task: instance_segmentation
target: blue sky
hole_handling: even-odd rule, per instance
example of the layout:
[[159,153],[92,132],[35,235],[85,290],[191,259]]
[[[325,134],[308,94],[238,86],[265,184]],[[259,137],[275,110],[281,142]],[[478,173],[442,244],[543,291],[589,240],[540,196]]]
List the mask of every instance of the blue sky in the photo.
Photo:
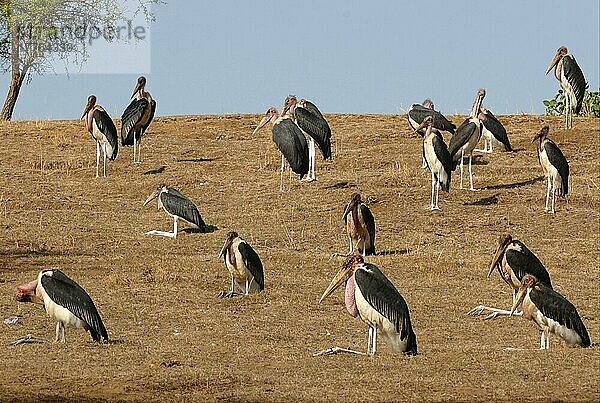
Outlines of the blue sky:
[[[153,8],[158,20],[150,28],[151,60],[147,88],[158,102],[157,115],[248,113],[262,113],[271,105],[280,108],[289,93],[312,100],[326,113],[400,113],[412,103],[430,97],[443,113],[468,113],[477,89],[486,87],[487,95],[484,104],[497,114],[543,113],[542,100],[553,97],[560,85],[552,75],[543,75],[558,46],[565,45],[575,56],[592,90],[599,91],[599,4],[598,0],[568,1],[438,1],[416,2],[388,1],[200,1],[168,0],[167,4]],[[44,76],[35,76],[23,89],[15,111],[14,119],[74,119],[80,116],[88,95],[93,93],[115,119],[127,105],[137,74],[51,74]],[[0,80],[2,101],[8,85],[6,73]],[[107,56],[117,70],[122,58]]]

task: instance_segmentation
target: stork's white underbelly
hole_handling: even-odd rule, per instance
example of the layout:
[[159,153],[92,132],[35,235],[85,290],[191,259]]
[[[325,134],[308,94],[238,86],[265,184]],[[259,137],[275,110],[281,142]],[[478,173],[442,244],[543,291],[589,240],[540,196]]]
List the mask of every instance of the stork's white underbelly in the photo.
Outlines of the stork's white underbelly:
[[555,334],[560,337],[569,345],[579,345],[582,341],[580,337],[575,330],[570,329],[556,321],[552,319],[545,316],[538,310],[533,318],[536,323],[543,330],[547,330]]
[[539,155],[540,161],[544,174],[549,177],[552,184],[556,189],[561,188],[562,184],[562,179],[556,168],[550,162],[547,155],[546,151],[542,150]]
[[361,319],[370,326],[379,330],[387,345],[395,352],[402,352],[406,351],[408,336],[404,341],[400,339],[400,333],[396,332],[395,327],[388,319],[375,310],[363,296],[358,286],[355,287],[355,297],[356,303]]
[[438,181],[445,183],[447,180],[448,175],[444,169],[442,164],[435,153],[435,150],[432,142],[435,135],[431,134],[424,142],[425,156],[430,171],[438,175]]
[[460,160],[463,150],[465,155],[469,155],[475,148],[480,140],[481,134],[481,123],[479,119],[475,118],[471,118],[468,120],[476,125],[476,130],[475,135],[471,136],[468,140],[459,150],[454,156],[454,160],[456,161]]
[[[244,263],[243,258],[237,249],[240,242],[232,244],[234,253],[236,265],[230,263],[229,249],[225,258],[226,266],[233,278],[235,282],[242,291],[250,293],[256,292],[260,292],[260,288],[253,276]],[[246,281],[249,285],[249,289],[246,291]]]
[[347,215],[347,232],[352,243],[353,250],[359,250],[362,254],[362,250],[370,246],[371,244],[370,235],[368,231],[360,223],[364,220],[360,211],[360,206],[359,206],[357,214],[358,215],[357,220],[354,220],[352,212]]
[[66,308],[59,305],[52,301],[42,288],[41,291],[42,297],[43,295],[44,306],[48,316],[54,319],[59,322],[62,322],[66,327],[67,325],[81,328],[87,327],[84,321],[78,318]]
[[96,141],[100,143],[100,145],[105,146],[106,146],[106,152],[107,156],[111,156],[113,153],[113,148],[110,143],[105,136],[100,130],[97,125],[95,119],[93,119],[92,122],[92,135]]

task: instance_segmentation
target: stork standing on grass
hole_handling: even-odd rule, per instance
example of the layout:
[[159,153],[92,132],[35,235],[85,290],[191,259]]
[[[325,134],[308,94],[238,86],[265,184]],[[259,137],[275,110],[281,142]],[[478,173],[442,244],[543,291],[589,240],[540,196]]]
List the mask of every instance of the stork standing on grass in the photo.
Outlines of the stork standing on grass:
[[309,156],[307,142],[301,130],[292,120],[289,115],[280,116],[275,108],[271,107],[266,112],[262,119],[254,131],[253,135],[261,128],[269,122],[272,126],[272,138],[281,153],[281,161],[280,190],[283,191],[283,175],[285,160],[287,160],[292,171],[299,175],[301,179],[309,172]]
[[[349,258],[335,276],[319,300],[321,302],[341,285],[345,282],[345,301],[346,307],[351,316],[360,318],[369,326],[367,355],[374,355],[376,351],[377,333],[379,331],[389,347],[395,352],[401,352],[411,355],[417,355],[417,346],[416,337],[412,327],[409,310],[407,304],[396,288],[377,266],[365,262],[361,254],[355,251]],[[362,354],[352,350],[335,348],[326,350],[318,354],[336,353],[341,351]]]
[[47,315],[57,321],[55,342],[65,342],[65,327],[70,326],[82,328],[89,332],[93,340],[97,342],[101,341],[108,342],[108,334],[96,307],[87,292],[78,284],[67,276],[58,268],[40,271],[37,279],[27,284],[17,287],[15,294],[15,299],[20,302],[30,302],[44,305]]
[[[424,136],[426,131],[424,127],[420,129],[419,128],[427,116],[432,116],[433,118],[432,132],[441,136],[441,132],[444,131],[454,134],[457,127],[443,115],[439,112],[434,110],[434,104],[430,99],[426,99],[422,104],[413,104],[407,113],[407,118],[411,128],[422,136]],[[427,163],[425,159],[425,150],[423,146],[422,150],[423,162],[422,167],[427,168]]]
[[365,255],[373,255],[376,253],[375,244],[375,220],[368,206],[362,202],[361,197],[359,193],[354,193],[351,198],[345,209],[342,217],[345,223],[350,245],[349,255],[354,251],[358,251]]
[[416,131],[420,130],[425,127],[427,128],[423,140],[423,152],[427,166],[431,172],[432,189],[431,190],[431,210],[439,210],[438,202],[439,196],[439,192],[440,186],[444,191],[449,192],[451,179],[452,158],[444,141],[440,133],[433,133],[434,116],[428,116],[423,121]]
[[106,177],[106,167],[107,159],[114,161],[118,152],[118,143],[117,130],[112,120],[104,108],[96,103],[97,100],[95,95],[90,95],[82,115],[81,120],[85,121],[87,130],[92,136],[96,143],[96,178],[99,178],[99,166],[101,149],[103,154],[103,176]]
[[534,275],[525,275],[512,308],[511,313],[515,311],[518,306],[522,306],[522,316],[536,323],[541,330],[540,349],[550,349],[550,332],[562,338],[570,346],[578,345],[582,347],[588,347],[592,344],[587,330],[574,305],[563,296],[541,282]]
[[478,117],[482,123],[482,136],[484,139],[484,148],[474,150],[487,153],[491,153],[493,150],[493,141],[494,139],[501,143],[506,151],[513,151],[512,147],[505,128],[502,124],[491,111],[485,108],[481,107],[480,112]]
[[[145,91],[146,78],[142,76],[138,78],[137,83],[130,98],[134,98],[124,112],[121,118],[122,125],[121,130],[122,146],[133,146],[133,153],[134,163],[141,163],[141,139],[152,121],[156,110],[156,102],[152,97],[149,92]],[[136,157],[136,146],[137,148],[137,160]]]
[[233,231],[228,233],[227,238],[219,254],[223,259],[226,267],[231,275],[231,287],[229,292],[220,292],[219,297],[223,298],[228,297],[232,297],[239,294],[235,290],[236,285],[241,291],[243,295],[262,291],[264,288],[264,275],[262,263],[258,255],[250,245],[246,241],[239,237],[237,232]]
[[569,165],[565,157],[562,152],[552,140],[548,139],[549,125],[544,125],[538,134],[533,138],[532,143],[538,142],[537,150],[538,152],[538,159],[544,173],[547,177],[547,191],[546,195],[545,212],[549,211],[548,207],[550,195],[552,193],[552,203],[551,212],[555,214],[555,199],[556,195],[564,197],[568,194]]
[[546,76],[554,67],[554,74],[564,92],[565,100],[564,110],[565,116],[565,128],[572,128],[572,117],[574,112],[577,116],[581,110],[585,93],[587,86],[584,76],[573,55],[569,54],[566,46],[561,46],[557,51],[554,57],[550,63],[546,71]]
[[480,112],[481,105],[486,93],[485,89],[479,89],[474,102],[470,116],[463,122],[449,142],[448,148],[453,160],[453,171],[460,162],[460,187],[462,190],[463,172],[463,161],[465,156],[469,156],[469,168],[470,190],[476,190],[473,188],[472,167],[472,154],[481,136],[481,122],[478,117]]
[[[497,248],[490,265],[487,277],[490,277],[496,268],[502,280],[513,289],[513,305],[516,300],[517,292],[523,284],[522,281],[526,275],[533,275],[548,288],[552,288],[550,277],[548,272],[537,256],[527,248],[525,244],[518,240],[514,240],[510,234],[503,234],[499,239]],[[505,310],[479,305],[471,310],[468,314],[473,315],[479,315],[485,312],[491,312],[483,319],[493,319],[499,316],[511,315],[511,311]]]
[[307,180],[312,181],[316,180],[315,167],[315,142],[316,142],[322,154],[324,160],[332,160],[331,143],[331,130],[327,122],[317,107],[311,102],[304,99],[298,101],[295,95],[289,95],[286,99],[282,111],[282,115],[289,114],[302,131],[308,135],[309,159],[309,168]]
[[154,230],[146,232],[146,234],[164,236],[176,239],[178,230],[178,220],[182,220],[194,228],[199,229],[202,233],[207,229],[196,205],[176,189],[169,187],[164,184],[159,184],[155,191],[145,200],[144,205],[145,206],[157,197],[157,209],[162,209],[173,218],[173,232],[169,232]]

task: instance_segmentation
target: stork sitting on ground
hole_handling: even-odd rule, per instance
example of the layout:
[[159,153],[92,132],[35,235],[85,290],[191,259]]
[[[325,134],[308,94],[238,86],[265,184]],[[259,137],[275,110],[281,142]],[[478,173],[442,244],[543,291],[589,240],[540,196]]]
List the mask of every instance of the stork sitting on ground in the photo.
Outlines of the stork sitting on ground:
[[173,218],[173,232],[169,232],[154,230],[146,232],[146,234],[164,236],[176,239],[178,230],[178,220],[180,219],[194,228],[198,229],[202,232],[206,232],[206,226],[195,204],[177,190],[164,184],[159,184],[155,191],[148,197],[144,203],[144,207],[155,198],[157,198],[157,210],[162,209]]
[[87,292],[78,284],[67,276],[60,270],[56,268],[40,271],[37,279],[24,285],[19,286],[15,291],[15,299],[19,302],[30,302],[44,305],[47,315],[57,321],[55,342],[65,342],[65,326],[72,326],[84,329],[89,332],[93,340],[97,342],[101,341],[108,342],[108,334],[96,307]]

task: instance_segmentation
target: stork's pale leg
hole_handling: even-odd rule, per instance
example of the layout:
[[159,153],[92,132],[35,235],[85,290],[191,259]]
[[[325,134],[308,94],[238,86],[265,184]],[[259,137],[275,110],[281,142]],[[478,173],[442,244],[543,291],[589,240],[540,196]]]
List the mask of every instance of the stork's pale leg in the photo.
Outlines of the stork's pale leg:
[[280,176],[280,191],[283,192],[283,181],[284,163],[284,156],[282,153],[281,157],[281,161]]
[[548,209],[549,200],[551,188],[551,182],[550,175],[548,175],[547,185],[547,189],[545,206],[545,210],[547,213]]
[[430,209],[433,210],[434,210],[434,194],[435,190],[434,189],[434,185],[435,177],[433,171],[431,171],[431,198]]
[[174,216],[174,220],[173,227],[174,225],[173,235],[174,233],[173,237],[176,238],[177,234],[177,224],[178,220],[177,217]]
[[436,183],[436,187],[435,188],[436,192],[435,207],[436,210],[439,210],[439,204],[438,206],[439,196],[440,184],[438,183]]
[[371,355],[375,355],[376,351],[377,337],[377,328],[375,327],[373,327],[373,333],[372,350]]
[[309,154],[309,181],[313,181],[316,180],[315,167],[315,143],[311,136],[309,142],[310,143]]
[[57,322],[56,325],[55,339],[55,343],[57,343],[59,342],[60,328],[61,322]]
[[137,142],[135,134],[134,133],[134,137],[133,152],[133,162],[136,163],[136,150]]
[[464,148],[461,152],[460,169],[460,189],[463,189],[463,170],[464,152]]
[[99,176],[99,170],[100,152],[100,143],[98,142],[96,142],[96,178],[100,177]]
[[475,190],[473,186],[472,168],[472,152],[471,155],[469,157],[469,167],[470,185],[470,190],[473,191]]
[[138,142],[138,153],[137,155],[138,161],[136,162],[141,163],[141,137],[140,140]]
[[107,146],[105,143],[103,146],[103,174],[105,178],[107,176],[106,172],[107,154]]
[[371,354],[373,339],[373,328],[370,326],[369,325],[368,332],[368,340],[367,355],[373,355]]
[[[491,312],[487,316],[482,319],[486,320],[494,319],[500,316],[511,316],[511,310],[504,310],[496,308],[486,306],[482,305],[477,305],[466,314],[475,316],[477,315],[481,315],[487,312]],[[513,313],[512,312],[512,316],[521,316],[523,315],[522,311],[517,311]]]

